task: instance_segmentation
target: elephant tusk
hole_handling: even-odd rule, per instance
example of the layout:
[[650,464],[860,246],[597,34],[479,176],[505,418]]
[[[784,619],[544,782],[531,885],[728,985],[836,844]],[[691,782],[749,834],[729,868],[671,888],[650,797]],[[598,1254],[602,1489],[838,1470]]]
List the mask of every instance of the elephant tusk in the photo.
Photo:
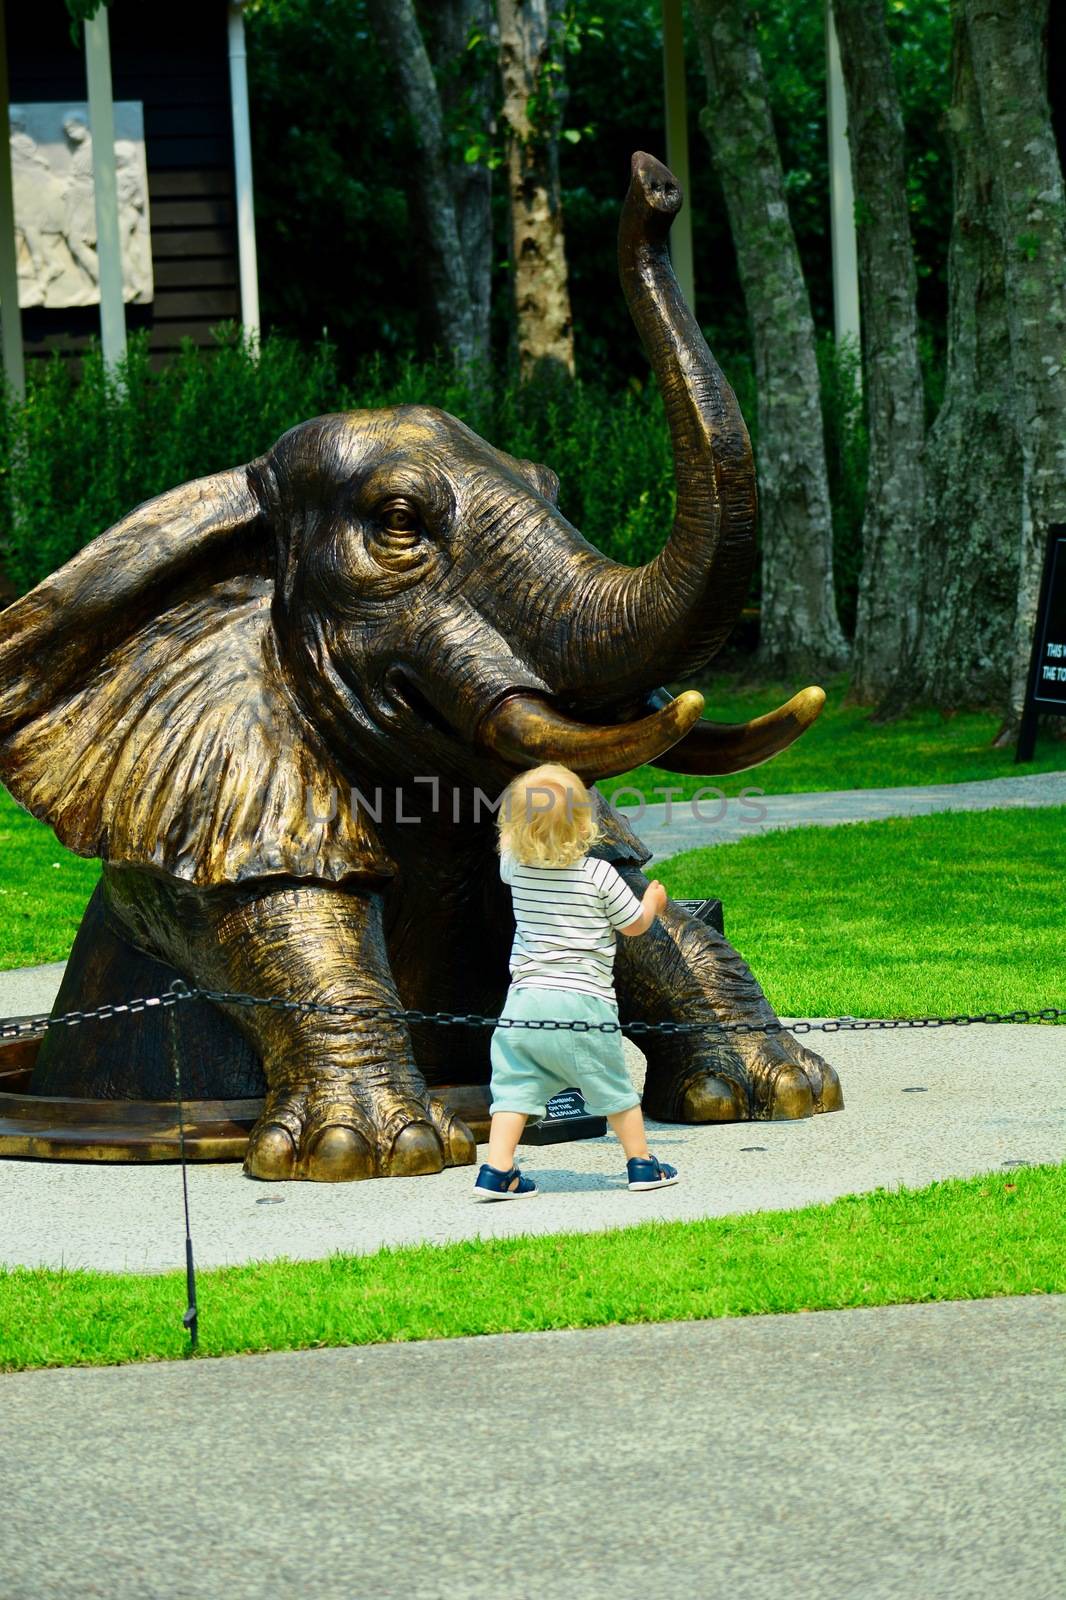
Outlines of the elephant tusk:
[[539,696],[520,692],[510,694],[490,709],[478,729],[477,741],[510,764],[522,768],[555,761],[569,767],[585,780],[609,777],[654,760],[687,735],[699,720],[705,699],[697,691],[686,691],[663,707],[638,720],[621,724],[597,725],[572,720]]
[[[778,708],[746,723],[730,724],[703,719],[679,742],[671,748],[669,762],[657,763],[674,772],[697,775],[725,775],[745,770],[767,761],[793,743],[818,718],[826,699],[825,691],[817,686],[808,686]],[[659,689],[648,698],[656,711],[675,703],[667,690]]]

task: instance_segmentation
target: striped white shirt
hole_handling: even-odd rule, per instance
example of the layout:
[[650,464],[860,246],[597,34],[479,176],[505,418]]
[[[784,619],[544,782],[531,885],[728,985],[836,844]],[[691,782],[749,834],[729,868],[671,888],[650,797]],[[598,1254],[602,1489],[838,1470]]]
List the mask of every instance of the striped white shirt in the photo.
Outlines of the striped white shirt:
[[614,1000],[613,973],[616,929],[632,924],[642,914],[642,904],[610,862],[586,856],[566,868],[524,865],[506,850],[501,856],[500,877],[511,886],[516,930],[509,963],[513,986],[538,986],[574,990]]

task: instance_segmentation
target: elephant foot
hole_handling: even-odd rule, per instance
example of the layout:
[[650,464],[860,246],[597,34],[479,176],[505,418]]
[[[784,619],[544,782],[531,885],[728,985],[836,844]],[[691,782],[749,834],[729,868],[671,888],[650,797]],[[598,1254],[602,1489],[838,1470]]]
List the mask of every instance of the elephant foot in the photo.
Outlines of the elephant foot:
[[649,1073],[642,1102],[646,1114],[659,1121],[689,1123],[725,1123],[750,1120],[748,1097],[743,1082],[716,1070],[716,1064],[692,1063],[672,1073]]
[[439,1172],[446,1166],[473,1164],[477,1145],[469,1128],[434,1097],[364,1087],[331,1079],[323,1083],[272,1091],[250,1136],[243,1169],[251,1177],[271,1181],[298,1179],[326,1182],[350,1182],[380,1176],[412,1176]]
[[649,1071],[642,1103],[647,1114],[657,1120],[699,1124],[760,1120],[794,1120],[844,1108],[839,1078],[832,1067],[786,1032],[782,1034],[731,1034],[729,1047],[695,1047],[688,1059],[658,1071]]
[[794,1120],[843,1108],[844,1102],[838,1075],[830,1065],[787,1032],[773,1034],[733,1035],[736,1047],[752,1086],[753,1116],[765,1120]]

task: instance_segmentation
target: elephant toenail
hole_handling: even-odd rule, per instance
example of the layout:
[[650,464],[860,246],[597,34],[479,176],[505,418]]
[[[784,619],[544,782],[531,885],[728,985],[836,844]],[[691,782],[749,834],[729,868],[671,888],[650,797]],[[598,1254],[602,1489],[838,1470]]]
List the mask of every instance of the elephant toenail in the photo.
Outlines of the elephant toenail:
[[844,1099],[838,1075],[831,1067],[823,1064],[821,1070],[821,1089],[818,1099],[817,1109],[822,1112],[829,1112],[844,1109]]
[[686,1084],[681,1100],[680,1119],[688,1123],[724,1123],[747,1119],[748,1113],[746,1096],[740,1086],[724,1078],[705,1073]]
[[473,1134],[465,1122],[456,1117],[451,1120],[447,1130],[446,1141],[448,1164],[456,1166],[472,1164],[476,1161],[476,1141]]
[[325,1128],[319,1133],[308,1150],[306,1161],[307,1176],[316,1182],[350,1182],[374,1177],[373,1154],[369,1145],[360,1133],[348,1126],[336,1125]]
[[389,1173],[394,1176],[409,1176],[435,1173],[441,1171],[445,1165],[443,1145],[435,1130],[427,1123],[411,1123],[403,1129],[394,1141],[387,1165]]
[[805,1074],[798,1067],[786,1067],[777,1074],[772,1086],[770,1120],[795,1120],[810,1117],[814,1109],[814,1099],[810,1083]]
[[277,1181],[289,1179],[294,1175],[295,1159],[295,1149],[292,1138],[286,1129],[278,1124],[269,1124],[252,1135],[244,1163],[244,1170],[248,1175],[262,1180]]

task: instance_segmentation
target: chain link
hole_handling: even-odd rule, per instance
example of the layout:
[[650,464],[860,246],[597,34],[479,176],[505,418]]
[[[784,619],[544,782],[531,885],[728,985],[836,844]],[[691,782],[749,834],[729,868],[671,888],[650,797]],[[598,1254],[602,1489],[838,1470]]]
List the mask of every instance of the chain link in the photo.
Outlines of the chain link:
[[268,1008],[305,1014],[320,1014],[360,1021],[377,1021],[482,1028],[528,1028],[533,1030],[676,1035],[707,1031],[718,1033],[794,1033],[883,1030],[1002,1023],[1057,1022],[1066,1016],[1066,1009],[1047,1007],[1035,1012],[1021,1009],[1006,1013],[882,1019],[857,1019],[848,1015],[823,1021],[799,1019],[786,1024],[779,1021],[725,1023],[713,1018],[698,1017],[685,1020],[607,1022],[596,1023],[581,1019],[521,1019],[396,1007],[365,1007],[193,988],[178,979],[165,994],[104,1005],[91,1010],[75,1010],[56,1016],[41,1015],[0,1021],[0,1041],[35,1036],[51,1028],[77,1026],[92,1022],[129,1019],[154,1008],[163,1008],[198,999],[221,1005]]

